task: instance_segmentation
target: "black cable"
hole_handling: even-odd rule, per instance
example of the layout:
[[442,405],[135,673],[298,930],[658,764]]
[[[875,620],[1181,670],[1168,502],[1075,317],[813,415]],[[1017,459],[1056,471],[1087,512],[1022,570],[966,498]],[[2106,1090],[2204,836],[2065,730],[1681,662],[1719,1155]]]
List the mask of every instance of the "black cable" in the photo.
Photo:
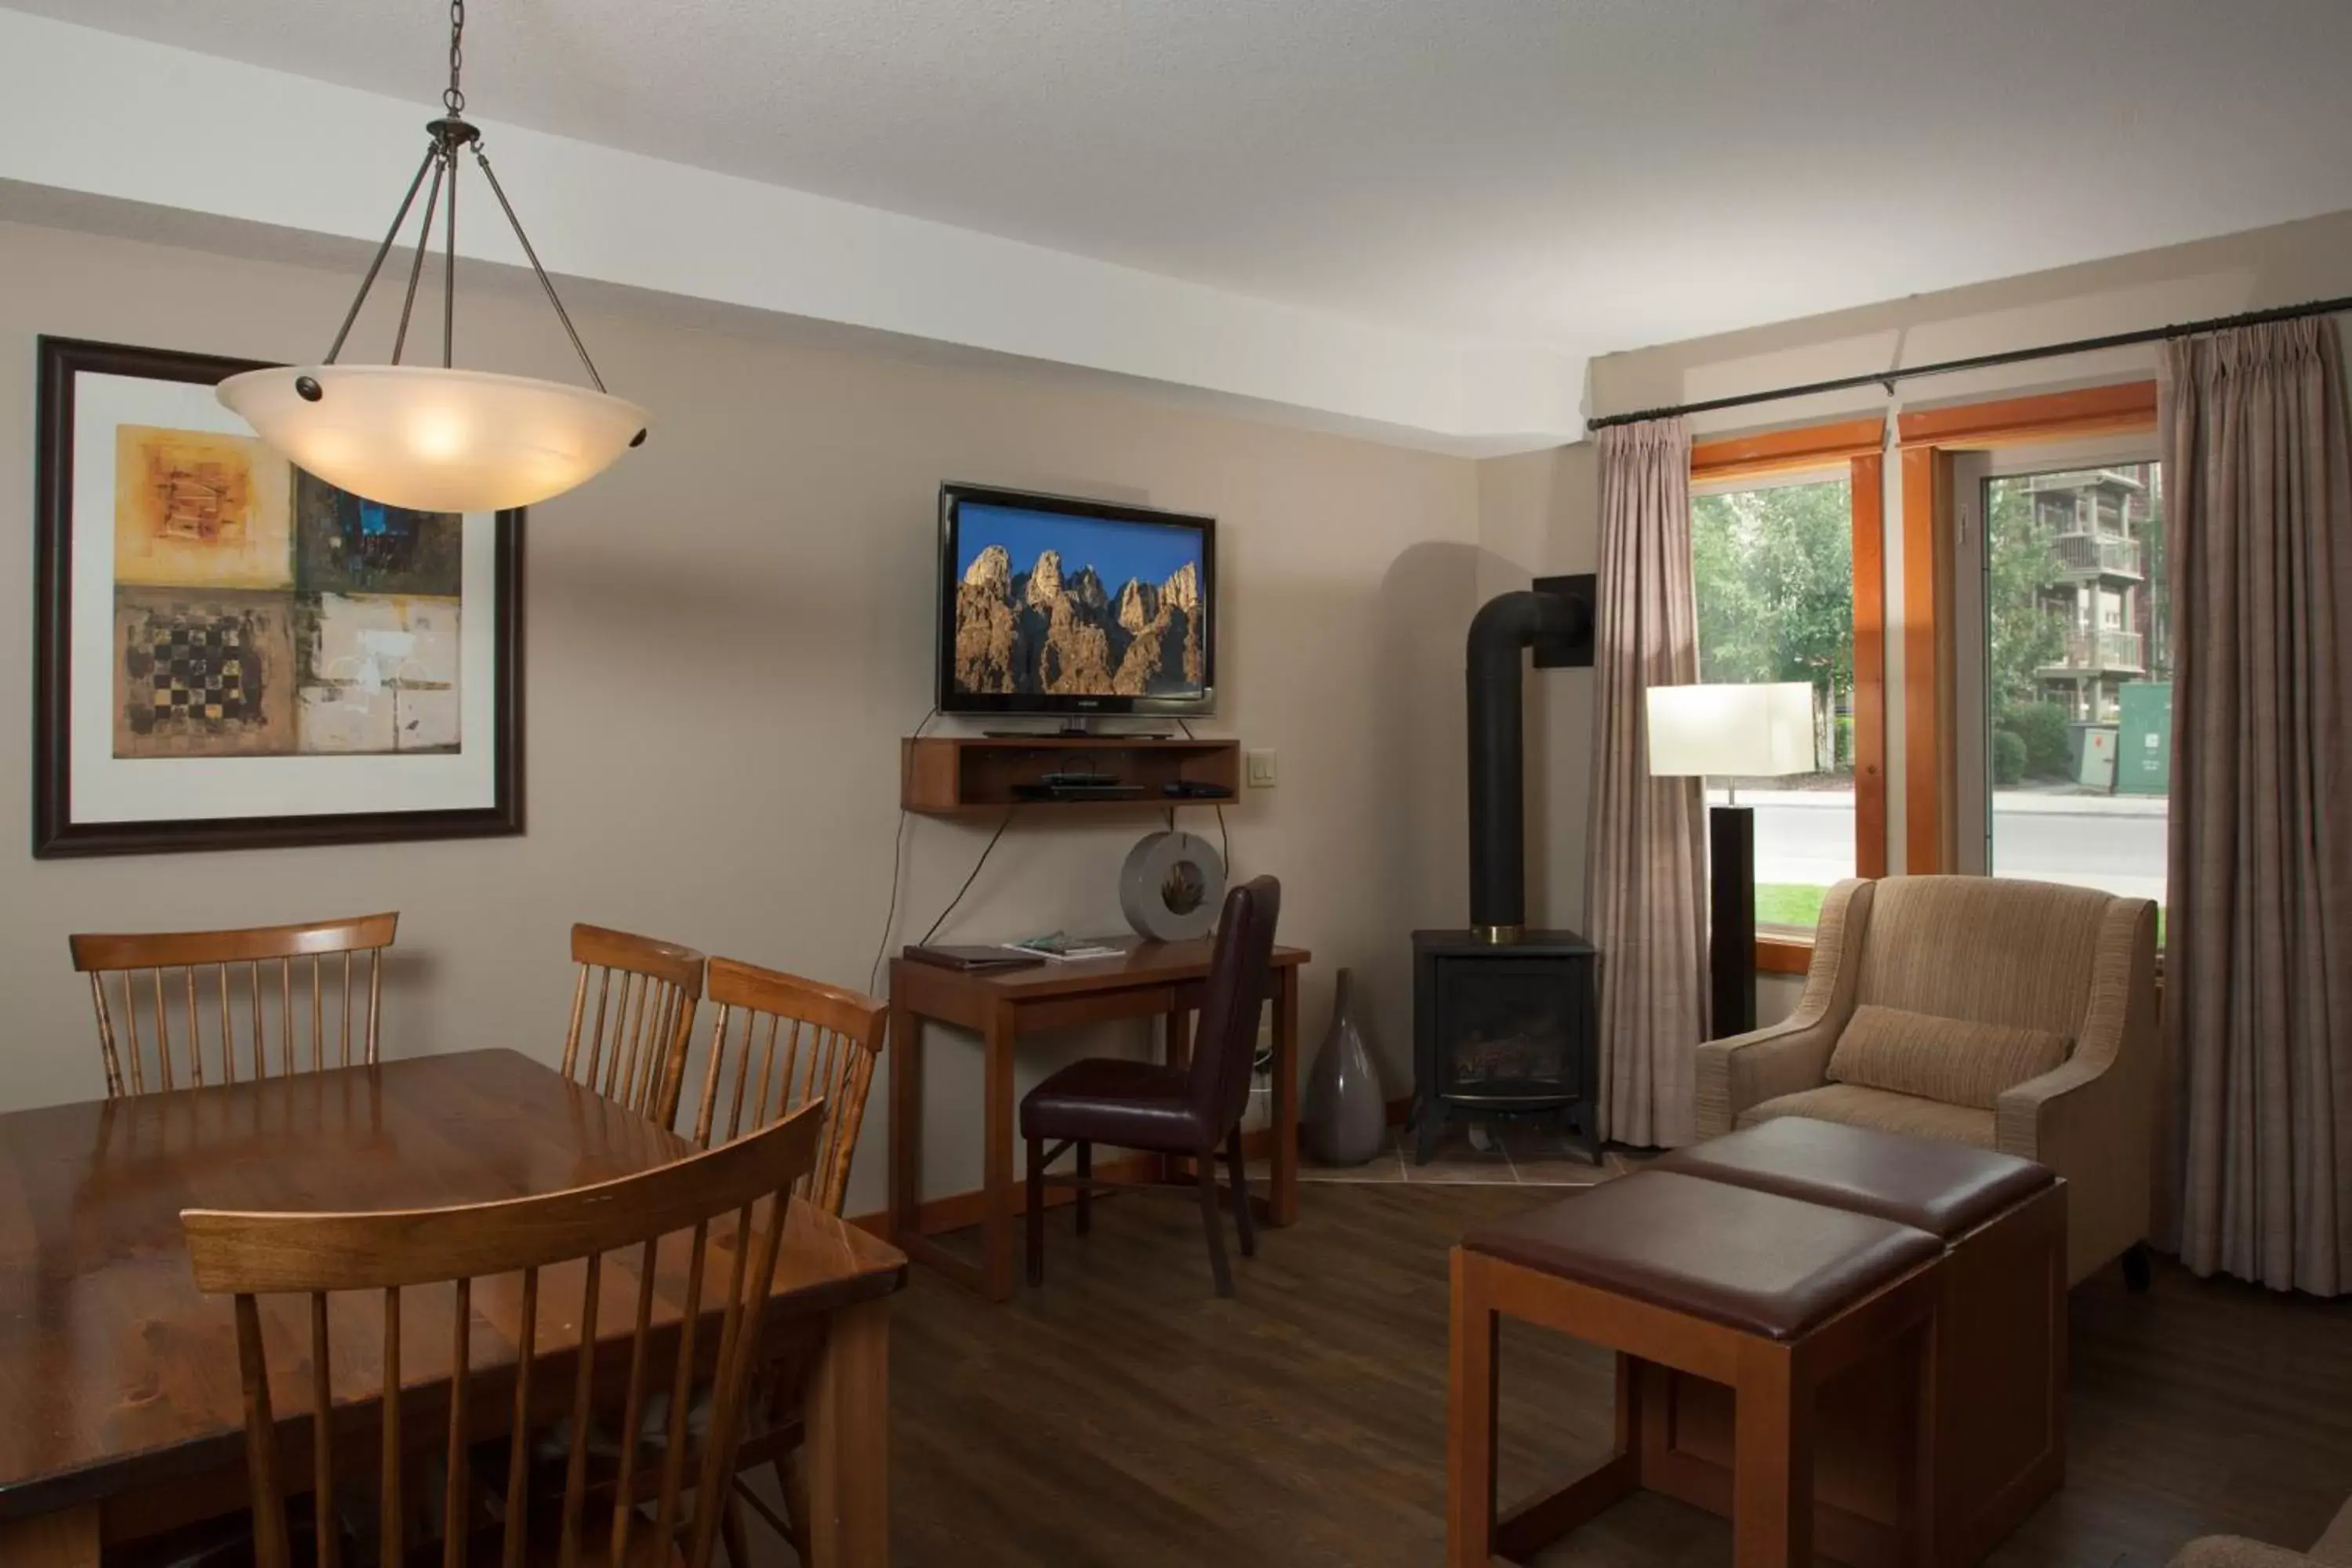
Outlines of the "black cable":
[[[898,910],[904,850],[910,815],[902,805],[895,835],[889,897],[885,923],[869,972],[868,994],[874,994],[878,983],[880,966],[887,952]],[[919,724],[913,737],[919,740],[929,726],[940,714],[935,705]]]
[[968,893],[998,842],[1003,836],[1016,814],[1013,809],[1009,808],[961,889],[917,945],[928,944]]

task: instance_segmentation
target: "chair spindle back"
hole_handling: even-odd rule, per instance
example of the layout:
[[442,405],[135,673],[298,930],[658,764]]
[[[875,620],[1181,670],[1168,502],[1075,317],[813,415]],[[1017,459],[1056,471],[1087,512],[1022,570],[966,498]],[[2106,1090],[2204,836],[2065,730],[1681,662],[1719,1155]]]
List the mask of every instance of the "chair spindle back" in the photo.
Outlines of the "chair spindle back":
[[830,1109],[810,1184],[801,1194],[828,1214],[839,1214],[876,1062],[883,1047],[887,1005],[866,995],[730,959],[713,957],[709,963],[709,996],[719,1008],[693,1138],[701,1146],[733,1139],[821,1098]]
[[68,938],[75,969],[89,976],[109,1098],[377,1061],[383,952],[394,942],[398,914],[390,912],[350,919],[241,930],[135,934],[78,933]]
[[[312,1439],[308,1489],[319,1499],[337,1498],[332,1416],[331,1298],[338,1292],[381,1293],[377,1562],[383,1568],[410,1563],[403,1485],[404,1442],[400,1360],[404,1293],[447,1303],[450,1356],[441,1562],[447,1568],[494,1559],[511,1568],[555,1545],[561,1564],[625,1564],[646,1547],[682,1549],[688,1568],[709,1568],[719,1539],[739,1427],[790,1207],[786,1193],[810,1171],[824,1111],[814,1105],[751,1136],[648,1172],[570,1191],[444,1209],[352,1214],[272,1214],[185,1210],[182,1216],[198,1288],[234,1299],[258,1568],[293,1568],[262,1298],[308,1296],[308,1355],[281,1354],[281,1365],[303,1365]],[[500,1519],[478,1505],[469,1379],[472,1335],[478,1326],[501,1334],[514,1349],[515,1384]],[[609,1331],[599,1343],[599,1309],[635,1299],[623,1385],[611,1375],[624,1362]],[[534,1385],[534,1358],[572,1354],[572,1394]],[[706,1325],[705,1280],[726,1291],[715,1359],[695,1348]],[[532,1434],[565,1428],[560,1498]],[[328,1518],[318,1531],[318,1568],[341,1568],[339,1528]],[[596,1397],[625,1387],[616,1420],[597,1421]],[[273,1310],[268,1317],[290,1335],[301,1315]],[[608,1260],[635,1279],[606,1279]],[[591,1447],[614,1448],[591,1468]],[[341,1351],[349,1378],[354,1347]],[[712,1227],[732,1215],[731,1235]]]
[[695,1012],[703,989],[705,957],[696,950],[650,938],[581,923],[572,929],[572,955],[576,967],[575,987],[562,1069],[564,1075],[667,1128],[676,1116]]

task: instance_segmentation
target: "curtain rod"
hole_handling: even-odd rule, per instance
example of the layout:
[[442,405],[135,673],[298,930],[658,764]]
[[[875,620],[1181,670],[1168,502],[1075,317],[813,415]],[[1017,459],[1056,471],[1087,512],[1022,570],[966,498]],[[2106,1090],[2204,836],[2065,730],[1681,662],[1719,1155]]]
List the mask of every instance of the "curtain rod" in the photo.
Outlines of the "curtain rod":
[[2005,365],[2155,342],[2215,331],[2352,311],[2352,296],[2252,311],[2242,314],[1895,369],[1592,418],[1584,422],[1589,431],[1656,419],[1734,408],[1812,395],[1876,385],[1884,387],[1891,397],[1897,381]]

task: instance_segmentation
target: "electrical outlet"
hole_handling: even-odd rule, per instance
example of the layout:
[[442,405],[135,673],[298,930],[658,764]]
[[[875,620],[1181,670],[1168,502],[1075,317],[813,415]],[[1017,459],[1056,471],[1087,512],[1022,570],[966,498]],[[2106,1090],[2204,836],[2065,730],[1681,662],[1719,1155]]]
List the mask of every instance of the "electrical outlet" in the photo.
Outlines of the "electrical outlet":
[[1277,778],[1276,753],[1271,750],[1255,750],[1245,752],[1247,785],[1255,788],[1270,788],[1276,785]]

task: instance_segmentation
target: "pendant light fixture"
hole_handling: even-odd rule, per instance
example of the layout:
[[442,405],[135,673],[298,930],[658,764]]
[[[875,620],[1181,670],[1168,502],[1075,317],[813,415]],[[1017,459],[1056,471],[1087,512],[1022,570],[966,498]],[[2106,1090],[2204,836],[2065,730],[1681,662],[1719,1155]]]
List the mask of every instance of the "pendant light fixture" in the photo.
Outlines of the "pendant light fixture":
[[[451,0],[449,71],[444,114],[427,124],[430,145],[321,364],[249,371],[221,382],[216,396],[298,465],[344,490],[393,506],[429,511],[488,511],[532,504],[583,484],[646,437],[645,411],[609,394],[485,155],[478,129],[463,118],[462,62],[465,0]],[[459,156],[470,151],[582,362],[593,388],[454,367],[456,230]],[[389,364],[338,364],[345,342],[422,188],[426,199]],[[446,184],[442,364],[438,368],[400,363]]]

